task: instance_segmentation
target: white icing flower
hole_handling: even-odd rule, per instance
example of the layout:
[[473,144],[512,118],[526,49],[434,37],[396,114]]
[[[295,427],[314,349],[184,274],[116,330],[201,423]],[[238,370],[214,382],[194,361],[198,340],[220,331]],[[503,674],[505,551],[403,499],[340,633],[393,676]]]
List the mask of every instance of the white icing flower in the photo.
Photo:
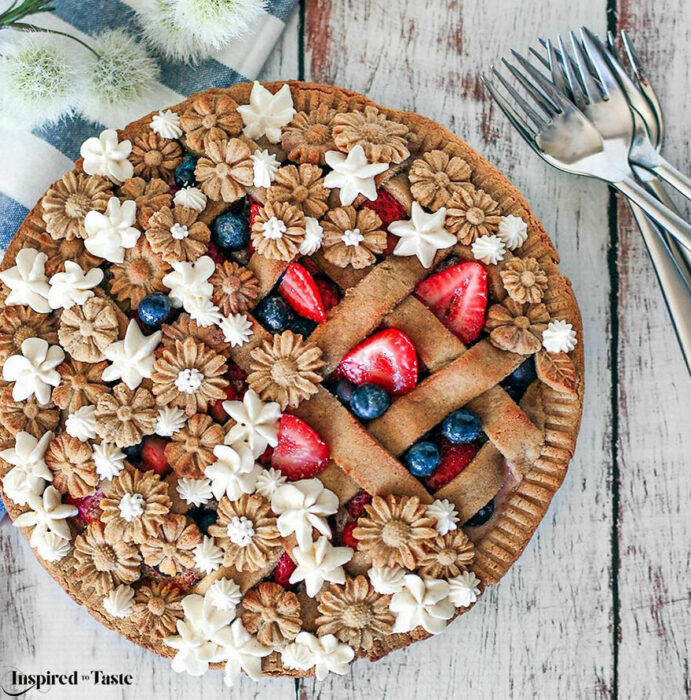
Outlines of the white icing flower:
[[48,301],[50,290],[48,280],[45,274],[45,264],[47,260],[46,254],[32,248],[23,248],[17,254],[15,260],[15,266],[0,272],[0,280],[11,290],[5,301],[5,306],[22,305],[28,305],[38,313],[50,313],[51,307]]
[[256,681],[261,679],[262,675],[261,668],[261,659],[272,653],[272,648],[260,644],[245,628],[241,619],[236,619],[230,627],[224,627],[213,636],[213,640],[219,645],[226,661],[224,676],[224,682],[228,687],[232,687],[234,678],[244,672],[252,679]]
[[213,291],[213,286],[208,280],[215,271],[215,262],[208,256],[202,256],[195,262],[172,262],[173,271],[162,277],[162,283],[170,289],[169,297],[173,306],[179,308],[185,305],[185,301],[197,297],[210,299]]
[[216,545],[212,537],[204,536],[202,542],[195,547],[194,553],[195,567],[201,572],[205,574],[211,573],[220,567],[224,558],[224,553],[222,549]]
[[104,354],[106,358],[111,364],[103,370],[102,376],[103,380],[108,382],[121,380],[132,390],[136,389],[144,378],[150,378],[155,360],[154,351],[162,336],[162,331],[157,331],[148,336],[144,336],[136,321],[132,319],[129,323],[124,339],[113,343],[105,349]]
[[335,635],[329,634],[319,637],[303,630],[297,636],[294,642],[281,651],[283,664],[288,668],[299,670],[307,670],[315,666],[315,675],[318,680],[324,680],[330,672],[340,675],[344,675],[355,655],[354,651],[349,645],[339,642]]
[[253,335],[252,324],[246,315],[237,313],[223,318],[220,323],[219,326],[223,333],[225,341],[230,343],[232,347],[240,347],[248,342]]
[[134,589],[130,586],[125,584],[121,584],[111,591],[103,601],[103,606],[106,612],[116,618],[124,618],[129,616],[132,612],[134,601]]
[[399,592],[403,589],[406,572],[403,568],[397,566],[393,567],[373,567],[368,570],[368,576],[375,591],[383,595],[391,595]]
[[255,486],[256,492],[265,498],[270,501],[277,490],[282,486],[287,483],[287,479],[280,471],[272,468],[262,470],[257,479]]
[[430,505],[426,508],[426,516],[436,518],[436,528],[441,535],[446,535],[449,531],[456,530],[459,519],[459,514],[455,507],[449,500],[445,499],[441,500],[437,499]]
[[57,345],[49,346],[48,342],[40,338],[27,338],[22,343],[21,347],[22,355],[13,355],[8,358],[3,367],[3,380],[10,382],[15,382],[12,393],[13,399],[18,402],[35,395],[39,404],[45,405],[50,401],[51,393],[51,387],[58,387],[62,378],[55,368],[64,361],[65,354],[62,348]]
[[242,105],[237,108],[243,120],[244,126],[243,132],[249,139],[257,139],[265,135],[271,143],[278,143],[281,138],[281,129],[291,121],[295,113],[292,97],[289,86],[285,85],[274,95],[257,81],[254,82],[248,105]]
[[390,605],[390,610],[396,614],[396,618],[393,633],[405,633],[421,625],[429,634],[436,634],[442,631],[446,626],[446,622],[454,615],[454,606],[448,598],[449,586],[445,580],[422,578],[413,574],[407,574],[404,580],[404,588],[399,592],[393,595]]
[[54,435],[51,431],[45,433],[39,440],[28,432],[20,431],[15,435],[15,446],[0,452],[0,458],[14,467],[3,478],[3,487],[8,496],[18,505],[24,505],[28,503],[29,496],[41,494],[47,483],[52,481],[53,476],[44,459],[45,453]]
[[448,580],[449,588],[449,599],[455,607],[466,607],[476,602],[477,598],[480,594],[480,590],[478,586],[480,579],[476,577],[472,571],[463,571],[460,575]]
[[68,309],[76,305],[82,305],[86,300],[94,295],[93,288],[100,284],[104,276],[103,270],[99,268],[94,268],[85,273],[79,264],[68,260],[64,264],[65,271],[56,273],[49,280],[50,288],[48,302],[51,308],[56,310],[62,308]]
[[125,455],[114,443],[103,442],[98,445],[93,445],[93,457],[97,473],[100,479],[105,480],[114,478],[124,469]]
[[185,412],[178,407],[168,406],[164,406],[159,409],[158,416],[154,432],[160,436],[167,437],[171,436],[180,430],[185,426],[187,419]]
[[124,259],[124,251],[136,245],[141,233],[134,225],[136,221],[136,202],[131,200],[121,201],[116,197],[111,197],[107,206],[106,212],[92,211],[88,212],[84,220],[84,224],[87,235],[84,244],[87,250],[92,254],[113,263],[122,263]]
[[171,110],[160,111],[152,117],[151,126],[152,130],[163,138],[168,139],[176,139],[181,137],[183,133],[180,123],[180,119],[179,115]]
[[221,323],[223,317],[218,308],[210,299],[202,296],[190,296],[185,299],[183,306],[190,315],[191,319],[195,321],[201,327],[207,327]]
[[213,606],[220,610],[235,613],[236,608],[242,599],[243,595],[241,590],[237,583],[231,578],[221,578],[211,585],[205,595]]
[[365,240],[359,229],[356,228],[351,230],[347,230],[342,234],[341,239],[346,247],[358,247],[361,242]]
[[54,486],[48,485],[42,495],[30,494],[26,500],[31,510],[21,514],[14,520],[13,525],[17,527],[33,528],[30,541],[32,547],[38,548],[45,533],[50,532],[67,541],[71,540],[71,532],[66,519],[78,515],[78,509],[72,505],[62,504],[61,495]]
[[172,662],[172,669],[177,672],[186,672],[194,676],[200,676],[208,671],[210,662],[220,661],[224,658],[217,643],[211,638],[221,629],[228,626],[233,618],[233,614],[216,608],[204,597],[195,594],[186,596],[182,601],[182,605],[185,616],[183,620],[178,620],[177,625],[178,636],[169,636],[163,640],[165,644],[177,650],[176,654]]
[[229,522],[227,526],[227,534],[231,542],[240,547],[246,547],[250,545],[255,535],[254,525],[253,521],[244,516],[234,516]]
[[304,549],[309,548],[312,542],[312,527],[322,534],[330,537],[331,531],[326,519],[330,515],[336,513],[339,504],[337,495],[324,487],[323,483],[319,479],[313,478],[299,481],[281,486],[272,497],[271,506],[273,511],[278,515],[277,524],[280,534],[285,537],[294,532],[299,546]]
[[280,404],[273,402],[263,402],[257,393],[250,388],[245,394],[242,401],[224,401],[222,406],[225,411],[235,423],[226,435],[225,443],[234,447],[244,443],[252,450],[253,455],[256,459],[266,450],[267,446],[275,447],[278,443],[278,429],[281,413]]
[[170,229],[171,236],[175,240],[182,240],[186,239],[189,235],[189,228],[185,225],[180,224],[176,222]]
[[341,584],[345,583],[345,572],[343,566],[353,557],[354,549],[347,547],[335,547],[331,544],[326,536],[321,536],[315,542],[311,542],[306,546],[293,549],[292,555],[297,565],[290,577],[289,582],[292,584],[304,581],[307,595],[313,598],[317,595],[325,582]]
[[558,319],[550,322],[542,335],[542,342],[544,349],[551,353],[558,353],[571,352],[577,346],[577,336],[571,324],[563,320]]
[[512,251],[523,245],[527,239],[528,235],[526,222],[522,218],[512,215],[500,217],[498,228],[497,235],[504,243],[507,249]]
[[504,258],[505,250],[505,243],[496,235],[486,235],[478,238],[472,243],[471,248],[474,258],[488,265],[496,265]]
[[323,228],[316,218],[307,216],[305,219],[305,235],[299,247],[299,252],[301,255],[308,256],[315,254],[322,246],[323,242]]
[[83,158],[83,170],[90,175],[101,175],[107,177],[116,184],[121,184],[127,179],[133,177],[134,171],[133,165],[128,159],[132,149],[131,142],[126,140],[119,143],[116,131],[111,129],[106,129],[97,137],[92,137],[86,140],[81,146],[80,153]]
[[337,151],[326,151],[325,156],[326,163],[333,170],[326,175],[324,186],[331,189],[340,188],[340,200],[342,205],[347,206],[352,204],[360,193],[372,202],[377,199],[375,176],[387,170],[389,166],[387,163],[369,163],[361,145],[356,145],[347,155]]
[[211,487],[214,497],[219,500],[224,494],[232,501],[236,500],[244,494],[254,493],[256,481],[262,469],[260,465],[255,464],[252,451],[245,445],[239,444],[234,447],[226,445],[216,445],[213,450],[214,455],[218,460],[206,467],[204,473],[211,481]]
[[198,507],[207,503],[212,498],[211,484],[209,479],[205,478],[201,479],[185,478],[179,478],[177,482],[176,489],[179,495],[186,503]]
[[97,423],[95,415],[96,407],[92,405],[86,405],[81,407],[76,411],[68,416],[65,423],[66,432],[71,436],[76,438],[83,442],[95,439],[97,435]]
[[275,240],[281,239],[288,229],[284,221],[274,216],[270,218],[262,224],[262,237],[266,239]]
[[437,251],[448,248],[456,244],[457,238],[444,228],[446,211],[444,207],[431,214],[426,213],[417,201],[412,203],[411,219],[407,221],[394,221],[389,226],[389,232],[400,238],[393,252],[396,256],[408,256],[415,255],[425,268],[430,268],[433,263]]
[[179,371],[174,383],[180,393],[193,394],[202,386],[204,379],[204,375],[198,368],[187,368]]
[[174,204],[178,206],[183,206],[195,210],[200,213],[203,212],[207,204],[207,197],[200,189],[191,186],[179,189],[174,196]]
[[131,522],[134,520],[139,518],[144,512],[144,496],[140,493],[125,493],[122,497],[118,505],[120,516],[127,522]]
[[268,188],[275,179],[275,174],[280,166],[275,154],[270,154],[268,150],[257,149],[251,157],[253,164],[253,185],[256,187]]
[[41,535],[40,540],[37,544],[37,552],[45,561],[52,562],[56,562],[61,560],[70,553],[71,549],[70,542],[58,536],[51,532],[47,531]]

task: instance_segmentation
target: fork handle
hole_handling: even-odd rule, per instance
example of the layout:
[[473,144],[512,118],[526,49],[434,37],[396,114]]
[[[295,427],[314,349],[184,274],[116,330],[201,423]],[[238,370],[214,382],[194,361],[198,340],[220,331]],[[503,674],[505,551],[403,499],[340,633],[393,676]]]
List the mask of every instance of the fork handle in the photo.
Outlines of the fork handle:
[[632,202],[629,202],[632,212],[641,232],[659,282],[660,287],[688,370],[691,374],[691,288],[672,257],[670,249],[663,238],[663,232],[649,219],[641,208]]
[[632,201],[640,206],[649,217],[666,230],[682,245],[687,249],[691,251],[691,225],[649,193],[635,181],[633,172],[619,181],[611,183],[614,187]]
[[648,168],[652,172],[676,189],[687,198],[691,200],[691,179],[684,174],[665,160],[660,157],[660,162],[657,166]]

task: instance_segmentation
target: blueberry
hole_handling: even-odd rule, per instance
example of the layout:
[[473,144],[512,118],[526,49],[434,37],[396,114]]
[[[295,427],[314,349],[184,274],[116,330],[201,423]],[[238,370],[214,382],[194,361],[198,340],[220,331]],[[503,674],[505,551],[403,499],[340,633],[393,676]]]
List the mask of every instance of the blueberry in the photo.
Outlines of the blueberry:
[[314,320],[298,317],[290,326],[290,328],[294,333],[302,335],[305,339],[309,337],[318,324]]
[[208,527],[216,522],[217,518],[217,514],[215,511],[199,507],[195,507],[187,511],[187,515],[193,519],[201,533],[208,536]]
[[287,329],[294,317],[293,313],[288,305],[281,297],[271,296],[266,298],[256,307],[255,312],[256,318],[264,325],[266,329],[274,333],[280,333]]
[[405,457],[406,464],[410,472],[415,476],[422,477],[430,475],[438,467],[440,460],[440,454],[439,450],[435,444],[428,442],[418,442],[409,449]]
[[250,239],[250,229],[248,220],[241,213],[227,212],[216,218],[212,226],[212,234],[211,239],[216,246],[223,252],[231,252],[243,250],[248,246]]
[[504,389],[509,395],[513,400],[514,402],[518,402],[522,397],[525,392],[526,387],[521,385],[507,384],[506,385],[502,385]]
[[188,187],[195,184],[195,173],[197,158],[193,155],[188,153],[183,158],[181,162],[174,171],[174,179],[175,183],[178,188]]
[[142,453],[144,443],[143,441],[138,444],[127,447],[122,448],[122,452],[123,451],[128,461],[132,463],[137,463],[141,461]]
[[495,503],[493,499],[473,515],[465,524],[468,526],[479,526],[484,524],[491,518],[494,513],[495,507]]
[[478,438],[482,432],[482,427],[480,418],[473,412],[467,409],[460,409],[448,415],[444,420],[442,424],[442,432],[444,436],[450,442],[454,444],[460,444],[472,442]]
[[507,377],[507,383],[512,385],[527,386],[534,381],[537,377],[535,368],[534,359],[531,357],[523,363]]
[[350,405],[353,412],[357,417],[366,420],[371,420],[380,416],[389,408],[390,402],[390,397],[383,387],[370,383],[366,383],[354,389],[350,401]]
[[143,298],[137,309],[138,315],[142,322],[148,326],[156,327],[159,326],[169,318],[172,308],[171,302],[168,295],[159,292],[150,294]]
[[349,404],[355,387],[351,382],[344,378],[337,383],[335,388],[335,392],[339,399],[343,402]]

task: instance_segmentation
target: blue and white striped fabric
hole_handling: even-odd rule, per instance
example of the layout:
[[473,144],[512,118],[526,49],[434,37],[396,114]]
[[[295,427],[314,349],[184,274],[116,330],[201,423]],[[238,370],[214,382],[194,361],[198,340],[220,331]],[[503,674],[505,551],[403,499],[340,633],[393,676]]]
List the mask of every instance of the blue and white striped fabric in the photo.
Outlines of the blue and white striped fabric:
[[[55,125],[28,132],[0,129],[0,156],[4,164],[0,171],[0,250],[4,250],[25,217],[51,183],[72,168],[72,164],[79,156],[79,149],[84,140],[107,127],[116,128],[124,124],[98,124],[77,117],[67,119]],[[147,107],[132,118],[182,101],[188,95],[209,87],[224,87],[256,77],[283,30],[297,0],[268,0],[266,12],[256,20],[250,32],[210,58],[191,66],[159,57],[160,75],[156,90],[149,96]],[[138,34],[134,12],[140,0],[53,0],[54,14],[39,15],[34,23],[64,31],[87,41],[88,36],[109,29],[122,28]]]

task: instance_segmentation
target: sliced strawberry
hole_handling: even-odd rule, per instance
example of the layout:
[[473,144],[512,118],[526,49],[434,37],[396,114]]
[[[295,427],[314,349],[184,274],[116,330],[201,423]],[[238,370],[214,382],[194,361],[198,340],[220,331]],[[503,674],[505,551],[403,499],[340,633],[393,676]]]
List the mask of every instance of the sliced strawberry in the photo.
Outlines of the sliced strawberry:
[[309,257],[304,257],[300,259],[300,263],[311,275],[316,276],[322,273],[321,269],[317,263],[313,259]]
[[348,353],[342,360],[339,366],[340,372],[354,384],[374,383],[383,387],[393,394],[403,394],[412,389],[417,383],[418,371],[417,353],[409,337],[400,330],[392,328],[379,332],[368,338]]
[[346,504],[346,509],[351,517],[355,519],[360,517],[364,511],[366,505],[368,505],[372,500],[372,495],[364,490],[359,490]]
[[484,325],[487,302],[487,274],[485,268],[477,262],[464,262],[441,271],[428,277],[417,285],[415,294],[465,345],[477,339]]
[[297,417],[286,413],[280,419],[278,434],[278,443],[273,452],[271,463],[273,467],[278,469],[291,481],[314,477],[327,467],[329,460],[330,452],[328,447],[314,430],[306,423]]
[[165,450],[167,442],[164,438],[157,436],[148,436],[144,439],[142,450],[140,468],[144,470],[150,470],[162,476],[170,471],[170,466],[165,456]]
[[324,305],[318,288],[312,275],[300,264],[294,262],[289,264],[278,287],[278,291],[296,313],[305,318],[321,323],[326,320]]
[[273,456],[274,448],[269,446],[257,459],[258,463],[265,467],[269,467],[271,465]]
[[403,220],[409,218],[407,213],[403,206],[387,191],[380,188],[377,192],[377,200],[364,202],[362,206],[370,209],[376,212],[382,221],[385,229],[388,229],[389,224],[395,221]]
[[230,384],[224,388],[226,399],[221,399],[214,402],[209,410],[210,415],[218,422],[223,423],[228,420],[229,416],[223,407],[223,402],[226,400],[238,400],[239,394],[236,388],[233,384]]
[[329,311],[340,303],[340,295],[336,286],[328,280],[321,278],[316,278],[315,282],[319,290],[325,311]]
[[453,445],[449,443],[443,443],[441,450],[441,460],[438,466],[433,473],[424,479],[425,483],[430,491],[436,491],[449,483],[468,466],[478,452],[478,447],[473,444],[465,444]]
[[250,205],[249,224],[250,228],[252,227],[256,216],[263,206],[258,202],[254,200],[251,200]]
[[69,495],[65,496],[65,502],[76,507],[82,520],[87,524],[97,520],[101,517],[102,511],[100,505],[101,501],[104,497],[103,491],[97,488],[94,494],[81,498],[75,498]]
[[224,263],[226,259],[225,257],[218,248],[213,242],[209,242],[206,251],[206,255],[212,258],[216,266],[220,266]]
[[353,531],[357,525],[357,521],[349,521],[345,526],[342,533],[341,538],[341,543],[345,546],[352,548],[354,550],[358,550],[358,540],[353,536]]
[[273,580],[277,583],[285,587],[290,587],[289,579],[297,567],[286,551],[285,551],[281,556],[273,573]]

